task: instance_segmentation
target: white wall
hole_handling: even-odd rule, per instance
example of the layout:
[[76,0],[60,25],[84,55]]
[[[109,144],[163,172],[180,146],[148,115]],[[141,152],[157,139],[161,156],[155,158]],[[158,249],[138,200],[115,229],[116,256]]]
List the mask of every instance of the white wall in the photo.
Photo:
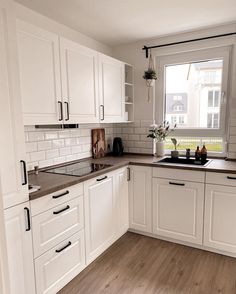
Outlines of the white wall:
[[[204,37],[231,32],[236,32],[236,23],[228,25],[224,25],[201,30],[166,36],[150,40],[144,40],[135,43],[119,46],[113,48],[113,56],[132,64],[134,67],[134,87],[135,91],[134,95],[135,103],[135,121],[144,120],[150,120],[153,116],[153,109],[155,104],[158,105],[154,100],[163,99],[154,94],[155,99],[152,99],[151,103],[147,103],[147,91],[145,83],[142,77],[144,70],[146,70],[148,65],[148,59],[145,58],[145,52],[141,49],[144,45],[148,46],[180,41],[190,39]],[[152,55],[155,57],[176,53],[224,46],[232,46],[232,53],[230,62],[229,87],[227,98],[229,100],[227,117],[228,117],[227,139],[229,140],[229,157],[236,158],[236,36],[227,37],[198,42],[155,49],[152,50]],[[159,121],[158,114],[159,110],[156,109],[156,120]],[[157,79],[156,86],[158,81]]]
[[108,46],[101,43],[81,33],[72,29],[38,13],[18,3],[15,3],[16,14],[17,18],[35,25],[64,37],[72,40],[72,41],[80,43],[80,44],[108,55],[112,55],[112,49]]

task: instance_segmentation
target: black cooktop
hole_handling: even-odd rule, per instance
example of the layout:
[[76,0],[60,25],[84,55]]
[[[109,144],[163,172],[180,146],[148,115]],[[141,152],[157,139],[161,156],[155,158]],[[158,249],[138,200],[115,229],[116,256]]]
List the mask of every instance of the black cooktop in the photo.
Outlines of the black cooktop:
[[93,163],[85,161],[81,161],[76,163],[64,165],[59,167],[54,168],[45,170],[44,172],[57,174],[66,175],[75,176],[79,177],[87,175],[97,171],[99,171],[111,166],[112,165],[105,164],[101,164]]

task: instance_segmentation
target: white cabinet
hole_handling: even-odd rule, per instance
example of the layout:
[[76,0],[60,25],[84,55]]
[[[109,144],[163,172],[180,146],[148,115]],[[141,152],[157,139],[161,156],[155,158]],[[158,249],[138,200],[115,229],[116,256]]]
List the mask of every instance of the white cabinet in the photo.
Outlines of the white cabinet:
[[61,96],[60,66],[59,51],[59,43],[57,35],[44,30],[25,22],[17,21],[18,52],[20,72],[20,81],[24,120],[24,124],[28,125],[43,124],[54,124],[61,123],[62,117],[61,109],[62,105]]
[[29,205],[27,201],[26,203],[16,206],[5,210],[5,223],[7,244],[8,262],[10,280],[10,284],[11,294],[34,294],[35,290],[33,258],[32,239],[30,225]]
[[151,196],[152,174],[152,170],[150,167],[138,166],[130,166],[130,171],[129,194],[129,206],[130,224],[130,228],[141,231],[152,233],[152,223]]
[[100,120],[103,122],[119,122],[124,121],[124,112],[125,108],[124,101],[125,103],[124,96],[124,63],[120,61],[105,55],[99,53],[99,80],[100,102]]
[[69,237],[84,227],[84,214],[83,197],[77,197],[77,198],[55,207],[40,214],[33,216],[32,221],[33,230],[34,252],[34,256],[36,257],[40,255],[55,246],[59,243],[65,239]]
[[21,107],[18,74],[15,30],[14,7],[12,2],[8,1],[3,5],[3,0],[0,4],[0,89],[0,144],[1,148],[0,157],[0,161],[1,183],[3,195],[4,209],[24,202],[28,200],[28,195],[27,176],[25,166],[26,159],[25,146],[25,142],[21,112]]
[[116,222],[116,230],[117,238],[121,237],[124,233],[126,233],[129,227],[129,221],[128,200],[128,190],[127,167],[123,167],[125,168],[120,169],[114,174],[115,180],[115,200]]
[[84,236],[84,231],[82,230],[59,244],[39,257],[35,260],[35,264],[36,284],[37,294],[55,294],[69,282],[84,269],[85,265],[85,259]]
[[89,123],[98,123],[100,114],[100,120],[104,122],[119,122],[124,121],[124,94],[125,90],[124,75],[125,67],[124,63],[108,56],[104,55],[47,31],[22,21],[18,20],[17,25],[18,53],[19,59],[21,92],[25,125]]
[[115,193],[114,182],[114,178],[112,173],[108,173],[110,174],[103,175],[97,178],[85,182],[85,225],[86,247],[86,262],[90,263],[112,244],[114,240],[116,235],[115,228],[115,221],[114,198]]
[[[204,245],[216,249],[226,251],[230,253],[236,254],[236,232],[235,228],[236,218],[236,189],[235,187],[207,184],[205,192],[205,215],[204,238]],[[226,174],[221,174],[222,178]]]
[[199,183],[175,180],[154,178],[153,181],[153,233],[157,235],[172,238],[178,240],[185,241],[197,244],[202,244],[203,222],[204,196],[204,183]]
[[62,77],[62,93],[64,105],[64,120],[68,123],[95,123],[99,122],[98,86],[98,53],[95,51],[63,38],[60,38],[61,73]]

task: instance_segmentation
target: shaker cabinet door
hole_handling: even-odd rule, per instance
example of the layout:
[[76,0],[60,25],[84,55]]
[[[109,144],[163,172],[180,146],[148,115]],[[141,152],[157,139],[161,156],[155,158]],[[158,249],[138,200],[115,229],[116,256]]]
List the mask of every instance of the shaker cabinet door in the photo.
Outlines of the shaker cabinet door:
[[235,187],[217,185],[213,185],[207,184],[205,193],[205,212],[204,241],[204,245],[212,248],[221,250],[225,251],[236,254],[236,231],[235,227],[236,219],[236,191]]
[[62,76],[62,91],[64,110],[64,119],[65,123],[99,123],[98,86],[98,54],[97,52],[66,39],[60,37],[61,74]]
[[152,222],[151,199],[151,195],[152,171],[150,167],[136,166],[130,166],[130,171],[129,194],[129,206],[130,224],[130,228],[141,231],[152,233]]
[[100,118],[101,122],[119,122],[124,121],[124,106],[125,108],[124,101],[124,63],[120,61],[105,55],[99,53],[99,81],[100,81],[99,85],[100,89],[99,88],[100,94]]
[[29,220],[29,203],[27,202],[25,203],[5,210],[5,221],[6,235],[7,247],[8,261],[10,284],[11,294],[35,294],[35,282],[34,271],[33,258],[32,237]]
[[17,21],[18,56],[19,57],[20,79],[21,93],[24,118],[24,125],[53,124],[61,123],[62,119],[61,106],[62,108],[61,99],[60,63],[59,54],[59,39],[57,35],[22,21]]
[[203,224],[204,194],[204,184],[192,182],[155,178],[153,181],[153,233],[157,235],[172,238],[178,240],[185,241],[197,244],[202,244]]

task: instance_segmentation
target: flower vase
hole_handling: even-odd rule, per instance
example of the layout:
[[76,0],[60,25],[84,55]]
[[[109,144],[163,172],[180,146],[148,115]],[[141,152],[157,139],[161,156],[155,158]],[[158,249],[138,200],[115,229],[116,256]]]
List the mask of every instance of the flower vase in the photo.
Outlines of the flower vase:
[[164,146],[164,144],[165,146],[164,141],[160,141],[156,142],[156,157],[161,157],[165,155],[165,151]]

